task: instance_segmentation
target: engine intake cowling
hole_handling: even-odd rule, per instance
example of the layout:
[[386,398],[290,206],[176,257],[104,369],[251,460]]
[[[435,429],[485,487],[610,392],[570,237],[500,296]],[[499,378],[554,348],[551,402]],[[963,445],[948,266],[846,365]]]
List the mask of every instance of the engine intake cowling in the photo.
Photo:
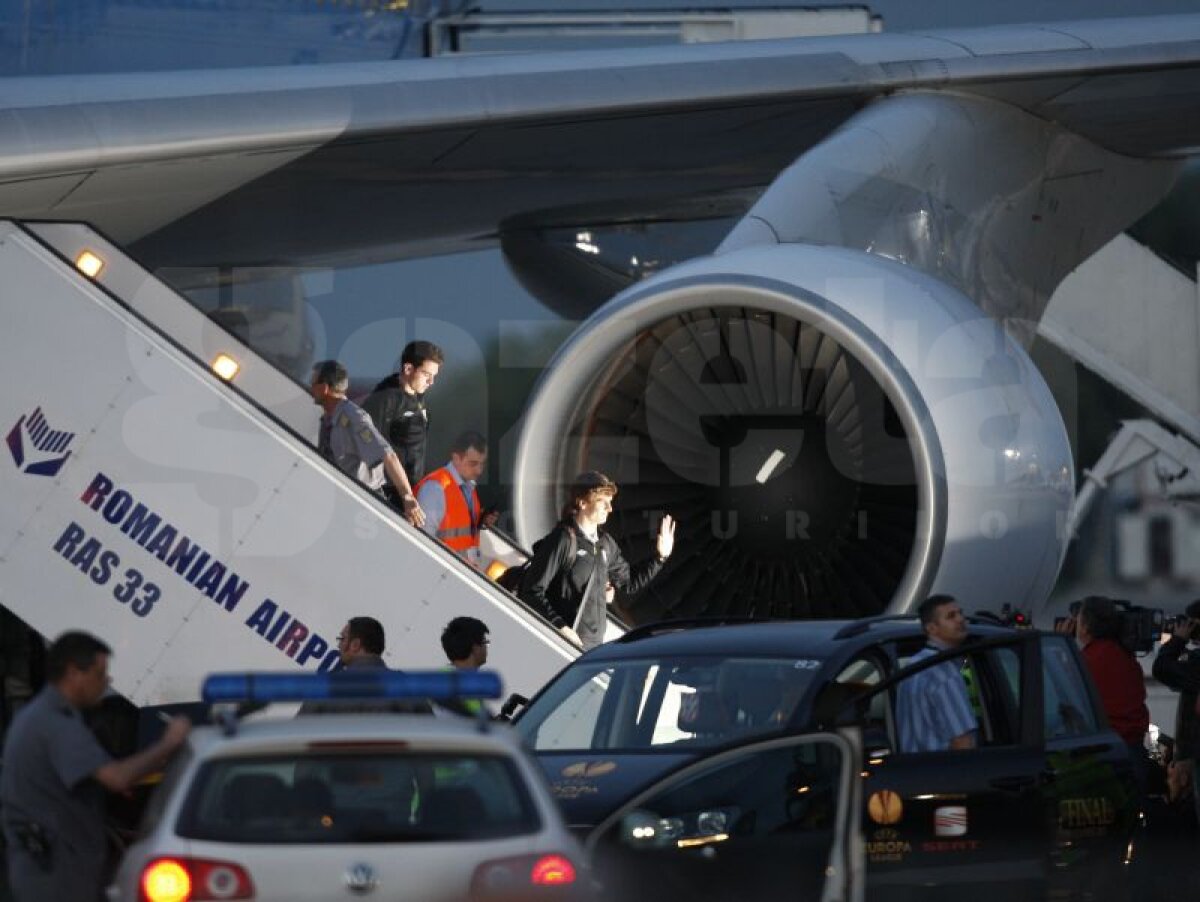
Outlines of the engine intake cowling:
[[905,611],[930,592],[954,593],[969,610],[1042,601],[1053,585],[1066,546],[1063,524],[1074,492],[1072,458],[1061,416],[1044,381],[1023,349],[958,291],[901,264],[857,251],[802,245],[753,247],[680,265],[625,291],[591,316],[562,348],[535,392],[519,442],[515,476],[518,537],[527,545],[552,527],[572,476],[583,469],[602,469],[622,486],[609,527],[626,545],[631,561],[649,553],[659,513],[670,512],[679,522],[676,552],[650,590],[631,607],[639,621],[667,616],[846,617]]

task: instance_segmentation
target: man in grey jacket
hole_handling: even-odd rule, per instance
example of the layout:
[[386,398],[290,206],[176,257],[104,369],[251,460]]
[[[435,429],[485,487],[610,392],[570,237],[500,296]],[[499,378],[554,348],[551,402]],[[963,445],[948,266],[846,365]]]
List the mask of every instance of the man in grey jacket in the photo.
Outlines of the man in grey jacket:
[[49,647],[46,660],[47,685],[17,713],[6,739],[0,797],[7,854],[9,888],[15,902],[97,902],[101,899],[108,852],[105,831],[104,792],[128,792],[141,778],[164,766],[187,737],[191,723],[181,716],[171,720],[161,738],[146,749],[123,759],[113,759],[83,722],[82,712],[99,704],[109,686],[108,661],[112,651],[104,642],[84,632],[66,632]]

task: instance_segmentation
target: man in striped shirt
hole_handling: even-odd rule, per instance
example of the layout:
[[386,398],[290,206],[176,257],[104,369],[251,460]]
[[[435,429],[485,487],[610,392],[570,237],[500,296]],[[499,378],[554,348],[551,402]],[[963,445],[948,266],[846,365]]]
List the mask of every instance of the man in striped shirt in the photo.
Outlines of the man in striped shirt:
[[[897,721],[902,752],[921,752],[975,748],[978,726],[958,660],[952,659],[928,668],[900,683],[897,701]],[[957,601],[951,596],[935,594],[920,604],[918,613],[927,637],[927,645],[909,660],[910,665],[941,652],[959,647],[967,637],[967,622]]]

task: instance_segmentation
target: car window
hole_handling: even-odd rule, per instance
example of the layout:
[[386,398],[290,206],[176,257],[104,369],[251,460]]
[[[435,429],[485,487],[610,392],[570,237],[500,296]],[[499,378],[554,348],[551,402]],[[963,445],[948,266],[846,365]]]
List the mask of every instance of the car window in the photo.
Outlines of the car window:
[[695,899],[695,887],[705,887],[704,898],[777,900],[785,886],[788,898],[821,898],[835,836],[845,760],[839,745],[824,739],[806,736],[804,740],[770,744],[770,748],[723,756],[696,766],[638,802],[594,838],[596,870],[604,882],[604,898],[631,900]]
[[993,653],[1005,685],[1018,707],[1021,703],[1020,658],[1015,648],[999,648]]
[[982,655],[975,669],[980,679],[979,691],[982,705],[987,715],[980,719],[986,729],[983,738],[984,744],[1002,745],[1016,743],[1020,737],[1020,713],[1023,703],[1021,676],[1021,658],[1018,649],[1026,646],[1003,647],[991,648]]
[[517,729],[534,749],[545,751],[590,748],[602,704],[613,675],[613,667],[577,667],[567,671],[525,710],[517,722]]
[[826,728],[854,724],[862,728],[865,748],[877,749],[887,747],[889,712],[886,693],[878,693],[870,697],[865,708],[854,704],[855,699],[866,694],[886,676],[885,671],[880,659],[870,655],[855,658],[818,692],[813,704],[813,718],[819,727]]
[[338,753],[219,758],[206,762],[199,770],[176,831],[184,838],[243,843],[331,843],[461,841],[529,834],[540,828],[540,820],[517,768],[510,759],[497,755],[450,753],[389,753],[349,750]]
[[777,730],[788,724],[820,665],[818,660],[704,656],[573,666],[532,703],[517,723],[517,728],[535,751],[637,750],[683,746],[703,747]]
[[1042,653],[1044,697],[1044,730],[1046,739],[1050,740],[1096,733],[1098,729],[1085,679],[1065,638],[1057,636],[1044,636],[1042,640]]

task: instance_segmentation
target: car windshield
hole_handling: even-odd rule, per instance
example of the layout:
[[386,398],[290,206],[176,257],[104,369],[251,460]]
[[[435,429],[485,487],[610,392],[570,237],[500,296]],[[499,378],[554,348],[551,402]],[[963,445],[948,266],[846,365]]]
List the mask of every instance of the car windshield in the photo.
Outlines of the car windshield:
[[346,752],[317,754],[295,753],[256,757],[213,758],[200,769],[175,831],[184,838],[241,843],[300,843],[447,842],[507,837],[532,833],[540,829],[540,819],[516,767],[507,757],[483,754]]
[[788,724],[821,663],[817,660],[707,656],[578,664],[565,671],[522,715],[516,727],[534,751],[636,751],[711,746],[779,729]]

